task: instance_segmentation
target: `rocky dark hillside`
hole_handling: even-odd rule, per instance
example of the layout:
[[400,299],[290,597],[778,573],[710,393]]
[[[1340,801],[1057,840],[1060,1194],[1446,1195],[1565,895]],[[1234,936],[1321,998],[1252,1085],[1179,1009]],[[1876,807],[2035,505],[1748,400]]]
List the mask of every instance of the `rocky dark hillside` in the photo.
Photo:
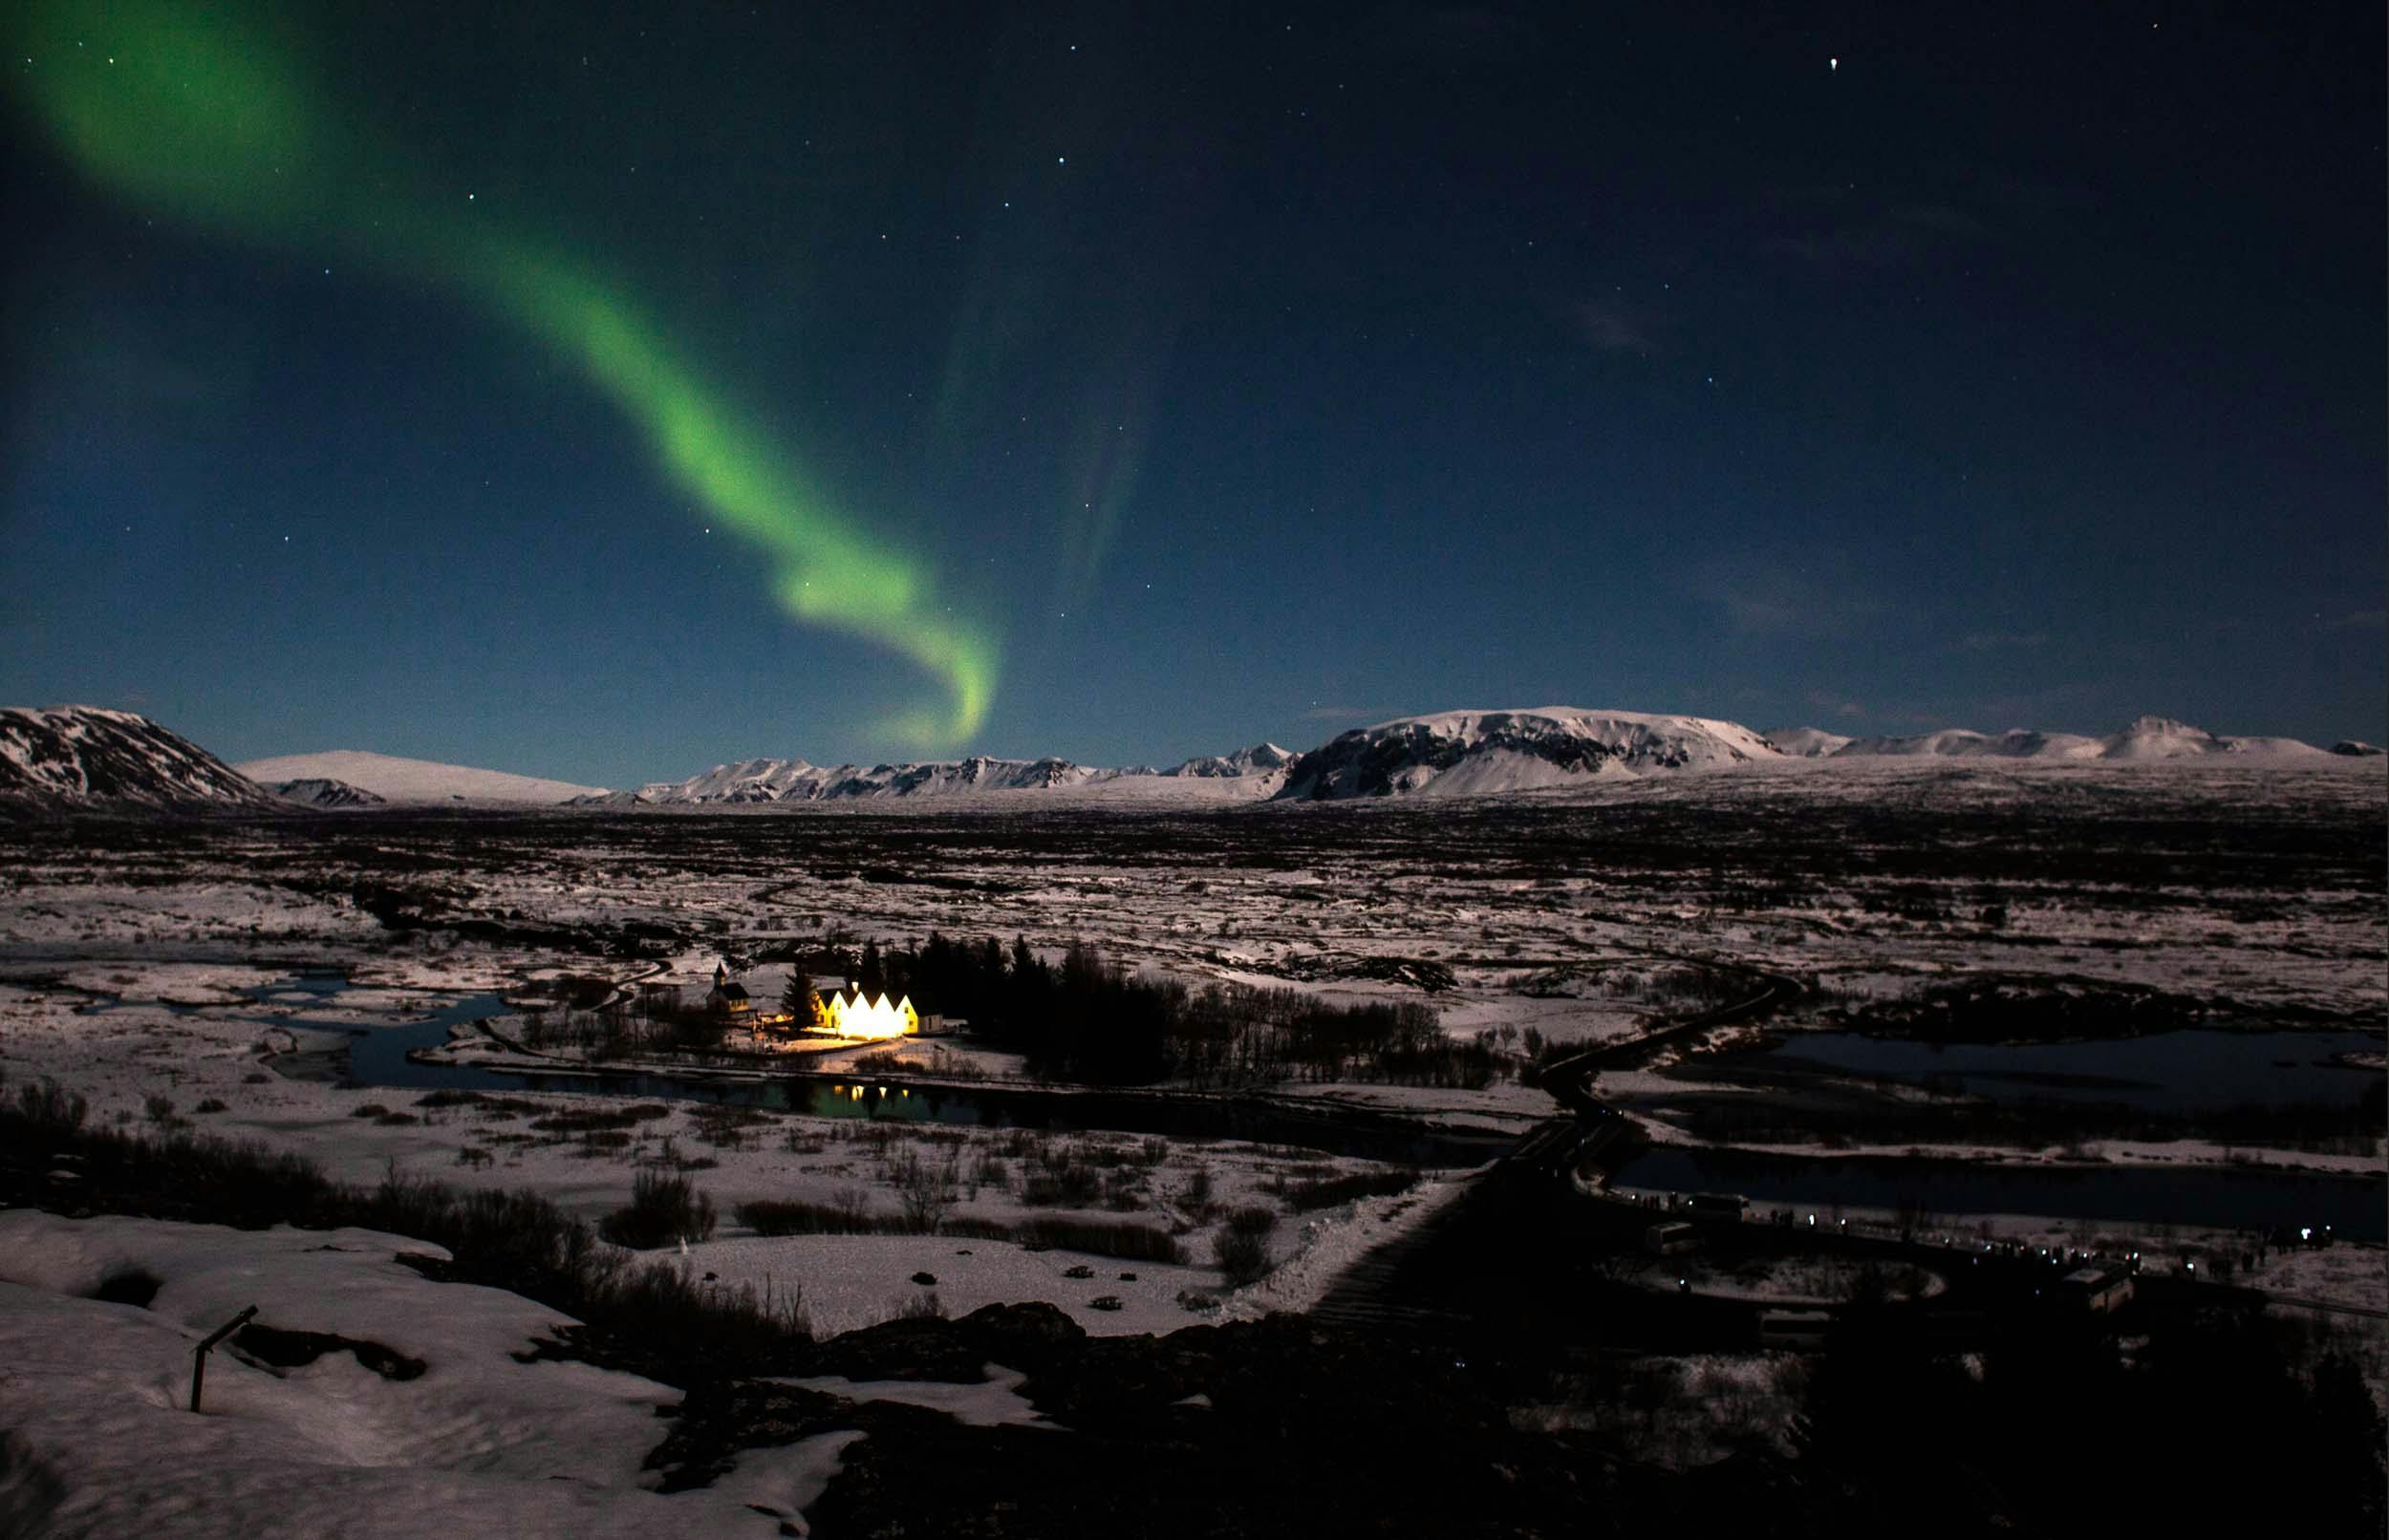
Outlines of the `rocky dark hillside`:
[[1735,723],[1692,717],[1548,708],[1539,711],[1457,712],[1399,719],[1346,733],[1302,757],[1287,770],[1281,799],[1327,800],[1427,792],[1443,795],[1470,795],[1566,785],[1598,776],[1676,770],[1783,758],[1781,753],[1758,735]]
[[302,778],[294,780],[268,783],[265,788],[287,801],[325,809],[337,809],[386,805],[386,799],[375,793],[335,779],[322,778]]
[[71,706],[44,709],[0,708],[0,798],[24,807],[192,809],[209,807],[271,808],[285,805],[273,795],[195,744],[136,714],[93,707]]

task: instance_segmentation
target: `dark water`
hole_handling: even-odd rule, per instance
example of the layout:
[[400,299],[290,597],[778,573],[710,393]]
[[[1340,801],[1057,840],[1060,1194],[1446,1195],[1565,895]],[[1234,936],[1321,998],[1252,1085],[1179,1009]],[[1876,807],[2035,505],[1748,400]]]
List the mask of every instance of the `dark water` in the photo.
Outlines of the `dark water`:
[[[501,1094],[535,1091],[739,1104],[818,1117],[884,1119],[1072,1132],[1101,1130],[1286,1144],[1358,1158],[1440,1167],[1478,1166],[1509,1148],[1508,1138],[1431,1133],[1389,1121],[1319,1114],[1267,1102],[1165,1093],[1024,1090],[914,1084],[898,1077],[776,1075],[764,1080],[713,1080],[631,1072],[589,1074],[517,1071],[414,1061],[409,1052],[445,1043],[452,1026],[516,1014],[494,993],[459,997],[421,1019],[366,1030],[344,1021],[275,1017],[273,1025],[352,1034],[345,1059],[348,1078],[362,1086],[427,1090],[446,1088]],[[341,978],[310,976],[251,992],[252,999],[288,1001],[293,991],[328,999],[347,986]]]
[[[1112,1131],[1281,1144],[1346,1156],[1433,1166],[1477,1166],[1510,1146],[1507,1139],[1432,1135],[1344,1113],[1316,1115],[1273,1104],[1188,1095],[958,1088],[911,1084],[897,1078],[782,1076],[763,1080],[711,1080],[647,1074],[520,1073],[409,1060],[408,1051],[444,1043],[452,1025],[515,1014],[497,995],[459,996],[421,1020],[363,1030],[340,1021],[271,1017],[270,1024],[352,1034],[347,1073],[361,1085],[506,1093],[528,1090],[744,1104],[809,1116],[887,1119],[1062,1131]],[[1611,1179],[1619,1186],[1667,1190],[1738,1192],[1765,1206],[1896,1208],[1911,1200],[1941,1215],[2011,1212],[2124,1222],[2249,1228],[2326,1224],[2349,1239],[2380,1240],[2389,1230],[2389,1187],[2383,1181],[2220,1167],[2053,1167],[1865,1157],[1809,1158],[1658,1146],[1631,1158]],[[2335,1053],[2363,1041],[2346,1034],[2278,1034],[2234,1038],[2269,1050],[2263,1073],[2274,1074],[2269,1059],[2319,1049],[2284,1046],[2312,1039]],[[341,978],[306,976],[252,993],[252,999],[289,1002],[293,991],[327,999],[348,987]],[[2361,1090],[2365,1072],[2328,1071]]]
[[2389,1230],[2389,1189],[2381,1180],[2328,1177],[2231,1167],[2045,1167],[1885,1158],[1807,1158],[1658,1145],[1631,1159],[1612,1175],[1612,1185],[1648,1189],[1736,1192],[1760,1205],[1823,1210],[1835,1205],[1893,1209],[1914,1201],[1934,1214],[2013,1213],[2111,1221],[2271,1230],[2278,1226],[2329,1226],[2348,1239],[2381,1240]]
[[2184,1030],[2133,1038],[2046,1044],[1936,1044],[1843,1033],[1801,1034],[1760,1055],[1757,1062],[1787,1068],[1810,1065],[2006,1101],[2035,1099],[2120,1103],[2149,1111],[2186,1114],[2243,1106],[2353,1106],[2382,1073],[2332,1062],[2341,1053],[2382,1050],[2383,1039],[2362,1033],[2307,1031],[2268,1033]]

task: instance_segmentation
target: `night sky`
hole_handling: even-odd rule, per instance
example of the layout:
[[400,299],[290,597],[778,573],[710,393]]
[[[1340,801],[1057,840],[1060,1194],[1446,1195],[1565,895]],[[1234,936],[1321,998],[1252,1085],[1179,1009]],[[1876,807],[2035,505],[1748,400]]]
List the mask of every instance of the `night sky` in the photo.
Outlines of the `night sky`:
[[1885,733],[1949,725],[2107,732],[2147,710],[2228,732],[2380,738],[2385,719],[2383,36],[2381,6],[1156,7],[181,5],[35,2],[9,8],[5,443],[0,445],[0,702],[140,709],[230,759],[351,746],[621,786],[764,753],[829,762],[966,752],[1161,763],[1270,738],[1295,747],[1412,711],[1572,704]]

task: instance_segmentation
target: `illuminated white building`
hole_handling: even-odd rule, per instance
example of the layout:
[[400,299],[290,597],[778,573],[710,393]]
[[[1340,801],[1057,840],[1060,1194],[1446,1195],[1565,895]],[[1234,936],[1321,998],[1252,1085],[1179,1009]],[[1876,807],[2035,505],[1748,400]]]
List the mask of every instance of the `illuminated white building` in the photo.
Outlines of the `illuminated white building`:
[[829,1032],[844,1038],[879,1039],[917,1034],[920,1027],[919,1017],[908,996],[893,1003],[883,994],[874,999],[867,997],[857,986],[850,991],[842,988],[825,998],[826,1024]]

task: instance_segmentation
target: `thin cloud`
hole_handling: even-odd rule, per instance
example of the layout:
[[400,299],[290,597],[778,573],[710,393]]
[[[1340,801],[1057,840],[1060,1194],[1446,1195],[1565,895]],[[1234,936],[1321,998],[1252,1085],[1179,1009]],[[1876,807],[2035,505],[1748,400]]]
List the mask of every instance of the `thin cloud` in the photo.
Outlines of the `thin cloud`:
[[1896,266],[1913,256],[1920,245],[1912,234],[1893,229],[1855,227],[1833,231],[1766,238],[1759,243],[1761,252],[1794,257],[1820,273],[1833,273],[1855,267],[1881,269]]
[[1897,225],[1956,237],[1974,238],[1986,233],[1983,224],[1965,210],[1948,203],[1932,203],[1896,206],[1889,212],[1889,221]]
[[1644,310],[1618,301],[1579,301],[1570,308],[1571,318],[1579,334],[1596,350],[1603,352],[1629,352],[1646,354],[1659,351],[1653,320]]
[[1367,708],[1345,705],[1315,705],[1300,714],[1300,719],[1306,721],[1341,721],[1364,719],[1379,719],[1389,715],[1389,708]]
[[2389,610],[2373,609],[2348,611],[2322,622],[2326,630],[2378,630],[2389,626]]
[[1865,708],[1860,703],[1821,690],[1812,690],[1803,696],[1806,703],[1838,717],[1845,718],[1865,716]]
[[1735,631],[1754,635],[1820,635],[1836,633],[1883,615],[1890,607],[1862,582],[1858,566],[1840,553],[1828,553],[1793,562],[1772,562],[1750,556],[1712,567],[1699,597],[1720,609]]
[[[1769,236],[1758,242],[1761,252],[1792,257],[1823,276],[1854,269],[1879,270],[1904,265],[1943,245],[1977,241],[1989,233],[1982,222],[1964,209],[1946,203],[1918,203],[1894,205],[1880,213],[1833,222],[1823,226]],[[1812,196],[1778,198],[1778,206],[1813,203],[1819,200]]]
[[1968,650],[1980,652],[2040,648],[2047,645],[2051,639],[2046,631],[2005,632],[1985,631],[1966,633],[1961,639],[1961,645]]

